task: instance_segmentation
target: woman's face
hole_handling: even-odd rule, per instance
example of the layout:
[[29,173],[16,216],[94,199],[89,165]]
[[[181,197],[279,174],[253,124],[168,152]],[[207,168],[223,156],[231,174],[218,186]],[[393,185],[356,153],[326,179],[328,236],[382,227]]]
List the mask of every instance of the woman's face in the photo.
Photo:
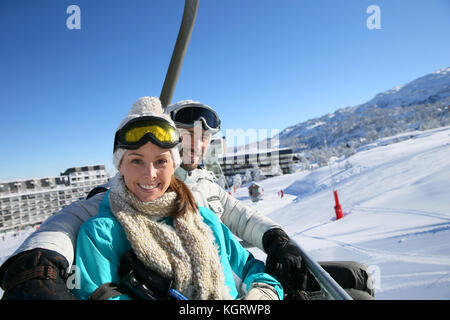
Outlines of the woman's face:
[[170,150],[161,148],[152,143],[148,142],[136,150],[126,150],[119,169],[120,174],[124,177],[125,183],[129,190],[139,199],[144,202],[152,201],[162,196],[168,188],[170,184],[171,178],[174,173],[174,165]]

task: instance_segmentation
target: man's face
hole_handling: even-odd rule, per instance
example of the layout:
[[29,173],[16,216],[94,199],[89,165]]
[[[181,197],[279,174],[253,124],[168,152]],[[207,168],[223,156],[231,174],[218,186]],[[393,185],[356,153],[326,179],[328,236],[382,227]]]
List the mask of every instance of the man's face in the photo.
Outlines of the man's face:
[[197,127],[186,129],[179,129],[182,138],[181,147],[181,151],[182,167],[187,170],[194,170],[201,162],[205,154],[210,142],[211,138],[211,134],[201,128],[203,127],[195,126]]

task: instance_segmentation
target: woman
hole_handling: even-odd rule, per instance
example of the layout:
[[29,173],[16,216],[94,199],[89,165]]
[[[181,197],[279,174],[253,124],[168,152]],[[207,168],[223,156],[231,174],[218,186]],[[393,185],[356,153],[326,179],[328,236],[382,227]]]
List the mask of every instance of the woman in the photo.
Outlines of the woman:
[[[98,215],[84,223],[78,235],[75,261],[80,271],[80,287],[74,291],[78,298],[87,299],[102,283],[120,283],[119,270],[120,258],[131,249],[146,267],[162,276],[173,279],[173,288],[190,299],[236,299],[241,297],[245,299],[283,299],[283,289],[277,280],[264,272],[264,264],[256,259],[240,245],[226,226],[222,224],[215,214],[207,208],[197,207],[192,194],[185,184],[174,177],[174,170],[180,163],[177,145],[180,140],[174,124],[168,115],[164,115],[158,98],[144,97],[134,103],[128,115],[121,123],[116,133],[114,144],[114,163],[119,171],[100,206]],[[130,299],[126,293],[113,299]],[[233,274],[243,283],[236,283]]]

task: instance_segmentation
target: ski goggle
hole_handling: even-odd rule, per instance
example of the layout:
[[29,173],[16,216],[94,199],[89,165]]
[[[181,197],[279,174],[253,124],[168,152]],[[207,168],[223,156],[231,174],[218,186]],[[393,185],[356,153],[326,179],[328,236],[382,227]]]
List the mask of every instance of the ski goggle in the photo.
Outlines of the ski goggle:
[[137,149],[148,142],[152,142],[162,148],[169,149],[174,147],[181,141],[177,129],[171,125],[168,121],[157,117],[149,116],[145,116],[130,120],[125,126],[116,132],[114,144],[114,151],[116,148],[133,149]]
[[210,130],[216,132],[220,130],[220,119],[215,111],[209,107],[205,105],[198,103],[191,103],[171,112],[171,118],[179,128],[190,128],[194,127],[196,121],[202,121],[204,130]]

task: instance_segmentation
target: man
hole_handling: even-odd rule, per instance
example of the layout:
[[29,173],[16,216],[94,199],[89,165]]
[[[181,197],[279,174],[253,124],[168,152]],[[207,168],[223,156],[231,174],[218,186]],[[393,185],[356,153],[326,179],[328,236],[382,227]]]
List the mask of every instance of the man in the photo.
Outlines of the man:
[[192,191],[199,206],[206,206],[216,213],[219,217],[230,229],[238,237],[263,250],[264,250],[263,237],[266,231],[278,228],[281,229],[279,225],[252,209],[246,206],[223,189],[215,181],[215,177],[212,172],[199,168],[208,148],[212,135],[220,130],[220,120],[216,113],[208,106],[188,100],[184,100],[170,106],[167,109],[180,132],[182,139],[180,147],[181,165],[175,172],[175,176],[186,184]]
[[209,171],[198,168],[207,150],[212,135],[220,130],[220,119],[212,108],[206,105],[190,100],[184,100],[169,106],[166,111],[170,114],[180,132],[182,139],[180,152],[182,163],[175,173],[176,177],[185,182],[192,192],[199,206],[206,206],[216,213],[235,235],[269,254],[266,265],[266,271],[276,276],[287,291],[301,289],[305,280],[306,272],[299,249],[282,229],[279,225],[252,209],[233,197],[216,183],[214,175]]
[[[189,100],[184,100],[170,106],[166,109],[181,132],[182,139],[180,152],[182,161],[181,167],[176,170],[175,176],[184,182],[192,191],[199,206],[209,207],[235,235],[267,253],[266,272],[271,273],[278,278],[287,292],[297,292],[307,286],[305,266],[298,248],[279,225],[232,197],[216,183],[214,175],[207,170],[198,168],[209,146],[211,135],[220,130],[220,119],[211,108],[203,104]],[[100,193],[87,200],[73,203],[43,223],[37,232],[28,237],[15,253],[0,267],[0,285],[4,288],[6,299],[71,299],[74,297],[66,287],[67,269],[72,265],[78,230],[82,223],[97,213],[99,204],[105,194]],[[364,274],[364,269],[357,266],[357,269]],[[366,272],[363,277],[368,277]]]
[[[184,100],[169,106],[166,110],[174,121],[182,136],[180,155],[183,163],[175,172],[175,176],[186,183],[193,193],[198,205],[209,207],[230,229],[237,236],[267,253],[266,272],[271,273],[278,278],[291,298],[299,294],[304,298],[308,298],[318,294],[320,287],[312,276],[307,278],[306,268],[298,248],[278,224],[249,207],[233,197],[216,183],[214,175],[209,171],[199,168],[211,140],[211,136],[220,130],[220,119],[213,109],[206,105],[190,100]],[[371,279],[366,266],[357,262],[351,261],[341,262],[321,262],[322,267],[339,282],[354,299],[371,299],[374,293],[371,284]],[[302,290],[307,290],[314,293],[308,295]]]

